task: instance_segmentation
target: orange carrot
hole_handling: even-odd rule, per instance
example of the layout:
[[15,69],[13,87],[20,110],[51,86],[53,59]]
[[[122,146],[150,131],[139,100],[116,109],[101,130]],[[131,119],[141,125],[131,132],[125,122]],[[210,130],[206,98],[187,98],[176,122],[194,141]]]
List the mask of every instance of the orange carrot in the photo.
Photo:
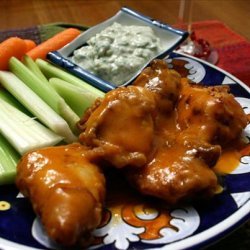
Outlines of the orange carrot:
[[8,65],[9,59],[13,56],[19,59],[23,58],[22,57],[26,52],[26,45],[23,39],[16,37],[11,37],[0,43],[0,70],[8,70]]
[[55,35],[42,43],[38,45],[33,49],[26,53],[29,56],[34,60],[38,58],[45,59],[46,59],[46,54],[47,56],[48,52],[54,51],[59,49],[66,45],[66,44],[70,42],[80,34],[80,31],[77,29],[73,28],[69,28]]
[[26,45],[26,52],[27,52],[36,47],[36,43],[32,40],[26,39],[24,39],[24,41]]

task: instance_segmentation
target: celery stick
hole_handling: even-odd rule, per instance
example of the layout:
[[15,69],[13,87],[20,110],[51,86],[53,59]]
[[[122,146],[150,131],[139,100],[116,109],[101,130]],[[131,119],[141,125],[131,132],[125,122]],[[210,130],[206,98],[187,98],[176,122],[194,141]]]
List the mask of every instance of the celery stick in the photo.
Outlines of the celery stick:
[[[76,136],[73,134],[66,121],[60,116],[50,107],[37,95],[18,78],[12,73],[4,71],[0,71],[0,81],[3,86],[20,102],[35,116],[48,127],[57,134],[65,138],[65,142],[72,142],[77,140]],[[13,115],[8,115],[11,116]]]
[[29,116],[32,116],[32,114],[19,102],[8,92],[4,89],[1,89],[0,92],[0,99],[1,99],[7,102],[13,106]]
[[58,93],[67,103],[74,111],[76,113],[81,117],[86,109],[92,105],[95,101],[97,96],[90,92],[86,91],[79,87],[73,85],[63,80],[56,78],[51,78],[48,82],[55,88]]
[[53,109],[61,116],[67,121],[73,131],[76,131],[76,124],[79,120],[80,119],[74,112],[66,103],[55,90],[48,82],[49,81],[44,81],[38,77],[22,63],[17,59],[13,57],[9,60],[9,65],[12,72],[20,79],[31,89],[41,98]]
[[23,63],[38,77],[43,81],[48,81],[47,79],[42,72],[38,66],[34,61],[32,58],[27,55],[26,54],[23,58]]
[[16,166],[20,158],[20,156],[15,150],[4,137],[0,134],[0,185],[9,184],[13,184],[15,179],[16,173]]
[[0,132],[18,152],[22,155],[28,151],[33,149],[42,148],[42,147],[55,145],[62,140],[62,137],[56,134],[47,128],[37,121],[30,117],[26,115],[11,105],[4,101],[0,99],[0,115],[1,119],[0,128]]
[[44,74],[49,78],[55,77],[66,81],[76,86],[81,87],[85,90],[91,92],[89,93],[93,93],[96,97],[103,97],[105,93],[92,86],[88,84],[80,79],[65,71],[41,59],[37,59],[36,62],[39,67]]

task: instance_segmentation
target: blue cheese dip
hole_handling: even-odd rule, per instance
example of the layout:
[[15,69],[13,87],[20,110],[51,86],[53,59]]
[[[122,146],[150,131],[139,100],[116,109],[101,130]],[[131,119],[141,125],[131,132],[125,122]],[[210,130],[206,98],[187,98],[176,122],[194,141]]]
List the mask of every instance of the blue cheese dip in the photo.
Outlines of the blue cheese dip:
[[127,81],[149,60],[156,56],[160,49],[160,39],[156,36],[151,28],[147,26],[137,26],[133,25],[129,26],[122,25],[118,23],[113,23],[113,24],[91,38],[87,41],[87,45],[75,50],[72,57],[72,61],[76,64],[107,81],[119,86]]

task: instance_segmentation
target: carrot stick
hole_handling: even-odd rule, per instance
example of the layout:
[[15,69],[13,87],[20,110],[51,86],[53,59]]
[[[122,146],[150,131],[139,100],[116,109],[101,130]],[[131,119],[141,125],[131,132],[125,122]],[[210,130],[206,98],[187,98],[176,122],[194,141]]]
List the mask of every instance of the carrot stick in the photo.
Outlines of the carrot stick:
[[24,39],[24,41],[26,45],[26,52],[30,51],[30,50],[35,48],[36,47],[36,43],[32,40],[26,39]]
[[66,45],[66,44],[70,42],[80,34],[80,31],[77,29],[73,28],[69,28],[55,35],[44,42],[40,44],[33,49],[28,52],[27,51],[27,55],[31,57],[34,60],[38,58],[45,59],[48,52],[54,51],[59,49]]
[[23,39],[16,37],[11,37],[0,43],[0,70],[8,70],[8,65],[9,59],[13,56],[19,59],[23,58],[22,57],[26,52],[26,45]]

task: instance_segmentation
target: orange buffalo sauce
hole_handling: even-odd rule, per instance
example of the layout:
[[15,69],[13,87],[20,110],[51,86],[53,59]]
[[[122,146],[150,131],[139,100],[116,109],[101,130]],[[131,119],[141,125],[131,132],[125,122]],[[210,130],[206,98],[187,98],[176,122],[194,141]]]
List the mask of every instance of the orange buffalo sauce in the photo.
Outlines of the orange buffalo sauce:
[[[172,228],[177,231],[177,229],[169,223],[173,218],[170,214],[171,211],[164,201],[157,200],[157,202],[153,199],[149,197],[145,197],[136,192],[135,190],[128,186],[125,180],[121,180],[120,181],[118,177],[115,181],[111,180],[111,185],[108,189],[107,196],[106,205],[108,209],[104,213],[103,220],[100,226],[100,228],[110,223],[115,227],[119,225],[124,222],[132,227],[140,228],[144,228],[143,232],[139,234],[140,239],[149,240],[157,239],[161,237],[160,230],[165,227]],[[112,215],[112,222],[111,219],[111,213]]]
[[216,164],[213,168],[214,171],[219,174],[228,174],[234,170],[236,169],[240,162],[241,154],[241,152],[236,149],[227,149],[223,151],[217,163]]
[[164,209],[163,207],[156,208],[156,206],[151,206],[148,204],[131,204],[125,206],[122,212],[123,218],[127,223],[136,227],[144,227],[145,231],[144,232],[140,234],[140,238],[145,240],[161,238],[162,237],[160,234],[160,229],[164,228],[165,227],[171,227],[170,222],[172,218],[168,209]]
[[245,142],[239,141],[240,142],[236,142],[234,147],[223,149],[220,157],[213,169],[217,174],[229,174],[233,171],[239,166],[241,158],[244,156],[250,155],[250,144]]

